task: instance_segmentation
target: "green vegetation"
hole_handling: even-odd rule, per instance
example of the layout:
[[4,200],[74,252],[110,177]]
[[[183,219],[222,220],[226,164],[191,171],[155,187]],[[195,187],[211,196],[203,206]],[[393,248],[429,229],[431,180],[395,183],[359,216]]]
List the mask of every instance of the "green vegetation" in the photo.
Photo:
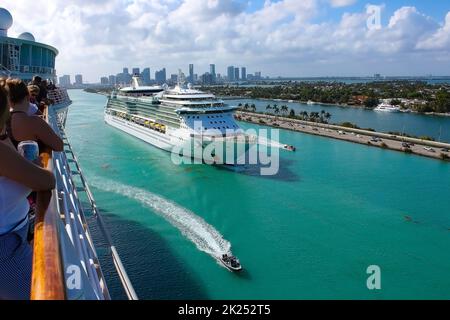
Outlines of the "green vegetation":
[[[294,119],[319,123],[328,123],[332,116],[332,115],[324,110],[321,110],[321,112],[312,112],[308,113],[307,111],[300,111],[297,115],[294,109],[290,109],[285,105],[278,106],[277,104],[272,105],[268,104],[266,107],[266,111],[265,114],[291,118]],[[256,107],[253,103],[250,107],[247,102],[244,106],[240,103],[238,106],[240,107],[240,110],[247,112],[256,112]]]
[[345,123],[341,123],[340,126],[348,128],[359,129],[361,129],[358,126],[350,122],[343,122]]
[[[433,85],[418,81],[384,81],[379,82],[347,84],[335,82],[287,82],[271,87],[251,87],[225,86],[203,87],[202,90],[209,91],[219,96],[237,96],[256,99],[274,99],[302,101],[312,101],[325,104],[349,105],[358,107],[373,108],[377,106],[381,99],[391,99],[391,103],[399,106],[403,109],[408,109],[419,112],[430,112],[443,113],[450,112],[450,84],[435,84]],[[282,113],[281,107],[275,108],[271,106],[275,114]]]

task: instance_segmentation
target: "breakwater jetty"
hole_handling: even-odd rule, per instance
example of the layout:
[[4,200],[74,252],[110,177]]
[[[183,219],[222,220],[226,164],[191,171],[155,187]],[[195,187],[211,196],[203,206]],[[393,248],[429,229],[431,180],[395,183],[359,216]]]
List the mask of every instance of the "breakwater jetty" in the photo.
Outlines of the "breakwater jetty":
[[407,137],[378,132],[320,123],[258,113],[239,111],[235,115],[238,120],[261,125],[265,125],[300,132],[357,143],[375,147],[428,157],[446,161],[450,161],[450,144]]

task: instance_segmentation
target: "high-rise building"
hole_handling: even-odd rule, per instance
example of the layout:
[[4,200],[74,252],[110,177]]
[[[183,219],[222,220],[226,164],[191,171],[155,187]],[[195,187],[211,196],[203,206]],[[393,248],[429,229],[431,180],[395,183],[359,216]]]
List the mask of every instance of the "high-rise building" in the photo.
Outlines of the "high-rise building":
[[191,83],[193,83],[195,79],[194,78],[194,66],[193,64],[189,64],[189,77],[188,81]]
[[214,83],[216,81],[216,77],[215,64],[210,64],[210,71],[209,73],[211,77],[211,83]]
[[108,77],[101,77],[100,82],[102,85],[108,85],[109,83],[109,81]]
[[140,68],[136,68],[138,67],[132,69],[132,75],[140,75]]
[[247,80],[247,78],[246,67],[242,67],[241,70],[241,78],[243,81]]
[[227,73],[228,81],[232,81],[236,80],[234,78],[235,74],[235,70],[234,66],[229,66],[227,69]]
[[63,75],[63,76],[59,78],[59,83],[61,87],[68,87],[72,84],[71,83],[70,75]]
[[83,83],[83,79],[82,75],[78,74],[79,75],[75,75],[75,85],[82,85]]
[[261,76],[261,72],[255,72],[255,78],[256,80],[260,80],[262,77]]
[[129,74],[129,69],[126,67],[124,67],[123,70],[123,74]]
[[112,75],[110,75],[109,78],[109,84],[114,86],[118,83],[117,82],[116,76]]
[[141,74],[142,82],[143,80],[144,85],[149,85],[151,81],[151,77],[150,68],[144,68]]
[[213,82],[213,75],[210,73],[207,72],[201,76],[201,83],[205,85],[211,85]]
[[234,80],[237,81],[240,79],[239,74],[239,69],[237,66],[234,70]]
[[155,72],[155,80],[158,84],[162,84],[166,82],[166,70],[164,67],[162,70],[158,71]]
[[178,79],[178,75],[176,74],[171,74],[170,81],[173,83],[177,83]]

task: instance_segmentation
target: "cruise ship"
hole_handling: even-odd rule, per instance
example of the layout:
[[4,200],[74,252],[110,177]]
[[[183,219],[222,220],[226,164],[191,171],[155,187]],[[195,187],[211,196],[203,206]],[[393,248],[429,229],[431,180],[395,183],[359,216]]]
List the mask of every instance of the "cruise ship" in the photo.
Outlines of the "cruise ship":
[[136,74],[132,79],[132,85],[112,92],[106,105],[104,117],[106,123],[161,149],[187,157],[197,159],[210,164],[219,164],[236,165],[244,157],[251,143],[257,142],[257,137],[245,135],[234,119],[234,113],[237,107],[226,105],[223,100],[217,98],[212,94],[200,91],[185,83],[183,75],[180,71],[178,84],[173,88],[154,86],[147,87],[142,85],[140,78]]

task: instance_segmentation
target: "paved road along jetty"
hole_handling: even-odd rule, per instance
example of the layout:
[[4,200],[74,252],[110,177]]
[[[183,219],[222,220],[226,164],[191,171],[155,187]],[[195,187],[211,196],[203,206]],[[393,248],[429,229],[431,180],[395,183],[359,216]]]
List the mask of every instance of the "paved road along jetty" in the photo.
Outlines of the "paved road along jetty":
[[235,116],[237,120],[280,128],[321,136],[382,148],[392,150],[429,157],[446,161],[450,161],[450,144],[400,136],[384,133],[327,124],[318,123],[283,117],[257,113],[238,111]]

